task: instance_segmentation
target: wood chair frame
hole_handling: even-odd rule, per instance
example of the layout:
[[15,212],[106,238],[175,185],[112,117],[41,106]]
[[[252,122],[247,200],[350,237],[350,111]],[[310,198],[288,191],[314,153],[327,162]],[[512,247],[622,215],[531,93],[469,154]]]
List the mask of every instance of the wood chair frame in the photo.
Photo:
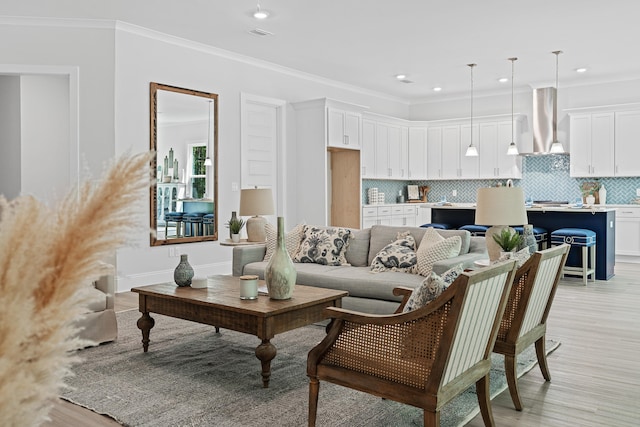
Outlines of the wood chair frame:
[[[515,261],[510,260],[476,271],[463,273],[435,300],[424,307],[405,313],[399,312],[404,304],[393,315],[370,315],[332,307],[324,310],[331,320],[324,340],[308,353],[307,374],[310,378],[308,426],[315,426],[317,414],[320,379],[423,409],[425,427],[438,426],[440,421],[440,408],[475,383],[482,416],[486,426],[494,426],[490,403],[489,384],[490,358],[516,270]],[[394,291],[398,295],[410,293],[411,289],[402,288]]]
[[511,397],[517,411],[521,411],[523,406],[520,397],[518,388],[516,364],[518,355],[535,342],[537,359],[542,373],[546,381],[551,380],[546,358],[545,342],[546,338],[546,322],[571,245],[564,244],[534,253],[516,272],[504,315],[502,319],[493,351],[504,355],[505,371]]

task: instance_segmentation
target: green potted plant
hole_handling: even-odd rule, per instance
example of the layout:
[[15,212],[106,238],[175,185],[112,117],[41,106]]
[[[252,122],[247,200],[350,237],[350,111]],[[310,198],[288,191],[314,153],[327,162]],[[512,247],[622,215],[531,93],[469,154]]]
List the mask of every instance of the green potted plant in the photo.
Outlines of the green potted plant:
[[231,233],[232,241],[236,243],[240,241],[240,232],[244,226],[244,219],[237,217],[232,217],[226,224],[227,228],[229,228]]
[[501,247],[504,252],[513,252],[518,249],[522,241],[522,236],[509,227],[504,228],[498,233],[492,235],[493,240]]

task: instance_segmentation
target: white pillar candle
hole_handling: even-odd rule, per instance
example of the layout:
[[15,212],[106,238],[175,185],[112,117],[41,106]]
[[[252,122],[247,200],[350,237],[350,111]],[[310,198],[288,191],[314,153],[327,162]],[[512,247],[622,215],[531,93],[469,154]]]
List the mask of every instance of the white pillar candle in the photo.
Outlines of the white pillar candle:
[[240,277],[240,299],[257,299],[258,295],[258,276],[254,275],[245,275]]

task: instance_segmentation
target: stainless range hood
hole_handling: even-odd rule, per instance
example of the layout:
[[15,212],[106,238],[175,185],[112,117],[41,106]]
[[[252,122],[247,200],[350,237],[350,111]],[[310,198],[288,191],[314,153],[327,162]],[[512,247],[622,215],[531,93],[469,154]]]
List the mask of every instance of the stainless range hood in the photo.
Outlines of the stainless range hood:
[[557,91],[555,87],[536,88],[533,92],[533,116],[532,120],[533,148],[532,152],[521,153],[522,156],[527,156],[557,154],[569,154],[565,152],[553,152],[553,144],[557,139]]

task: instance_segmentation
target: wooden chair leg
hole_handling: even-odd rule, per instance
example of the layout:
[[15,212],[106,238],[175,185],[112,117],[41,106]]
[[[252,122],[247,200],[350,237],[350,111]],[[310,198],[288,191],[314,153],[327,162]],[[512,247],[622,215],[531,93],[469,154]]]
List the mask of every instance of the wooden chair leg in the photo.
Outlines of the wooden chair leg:
[[541,370],[542,374],[546,381],[551,381],[551,377],[547,362],[546,356],[545,341],[546,339],[544,335],[535,342],[537,359]]
[[424,410],[424,422],[423,420],[424,427],[439,427],[440,425],[440,411],[430,412],[426,410]]
[[317,411],[318,398],[319,392],[319,380],[316,378],[310,378],[309,389],[309,403],[308,426],[311,427],[315,427],[316,423]]
[[504,364],[505,362],[505,372],[509,390],[514,406],[517,411],[522,411],[522,405],[519,393],[517,373],[517,369],[516,365],[517,357],[515,356],[509,356],[505,355]]
[[476,382],[476,388],[480,409],[485,426],[490,427],[496,426],[495,425],[492,413],[490,398],[490,390],[489,373]]

